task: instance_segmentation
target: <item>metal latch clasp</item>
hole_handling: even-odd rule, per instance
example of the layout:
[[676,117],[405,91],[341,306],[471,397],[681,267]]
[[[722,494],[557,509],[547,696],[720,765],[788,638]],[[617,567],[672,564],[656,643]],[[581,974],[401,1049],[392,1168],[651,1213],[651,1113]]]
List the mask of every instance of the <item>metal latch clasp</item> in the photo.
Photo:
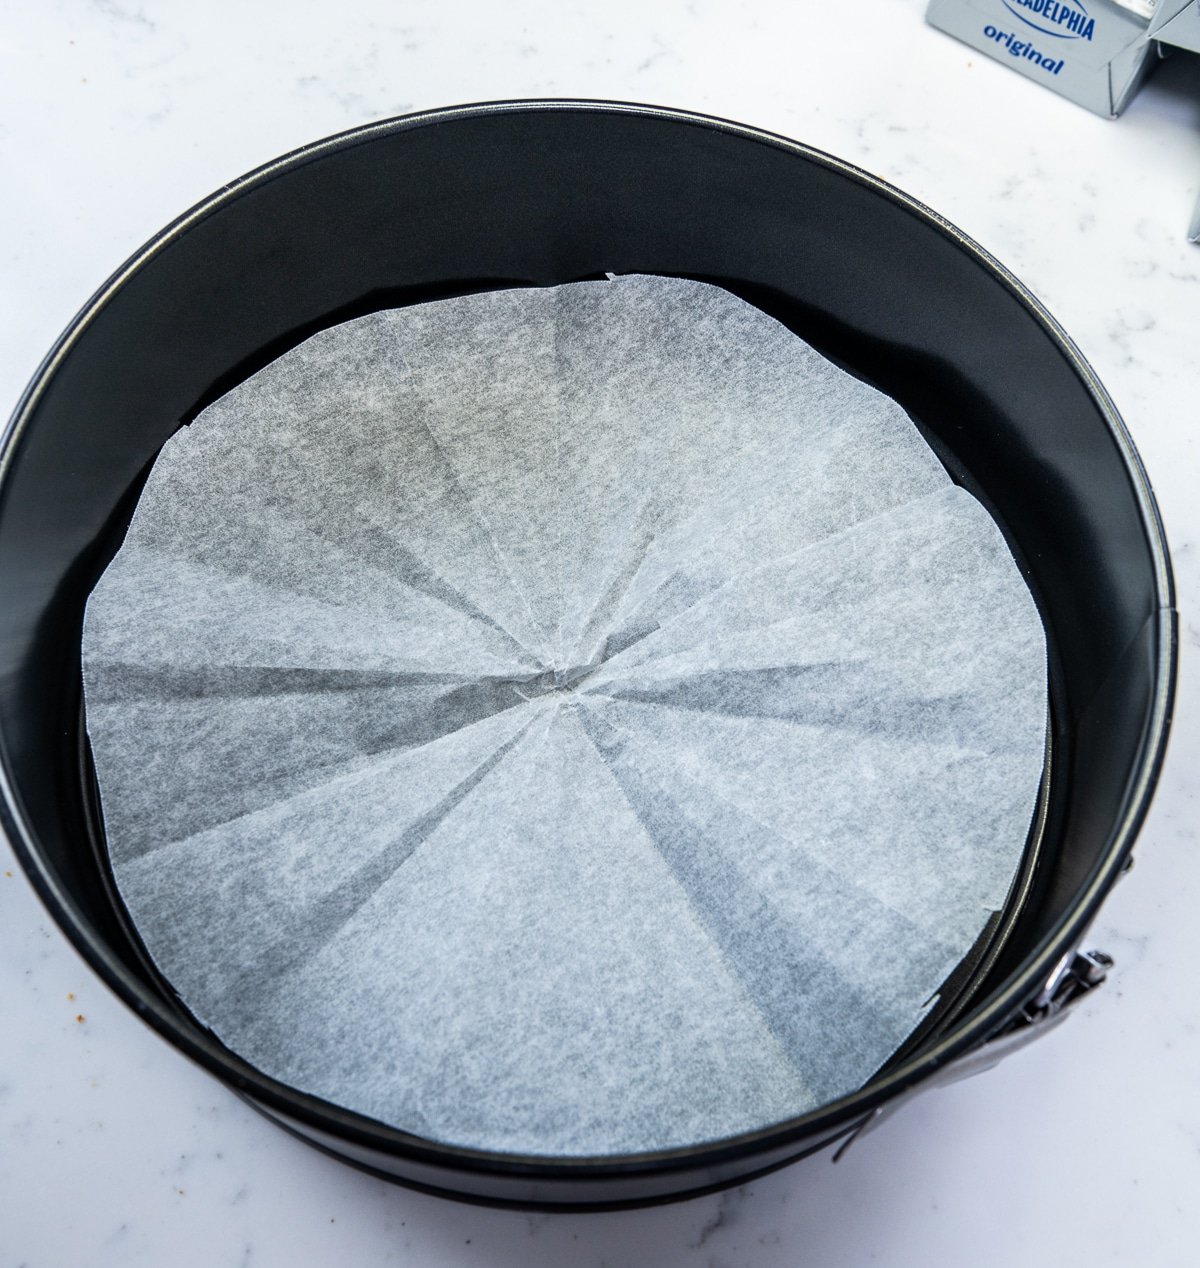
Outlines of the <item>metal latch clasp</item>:
[[1076,950],[1063,957],[1041,990],[1022,1010],[1025,1023],[1035,1024],[1057,1014],[1091,990],[1103,983],[1114,963],[1112,957],[1101,951],[1088,951]]
[[833,1155],[833,1162],[839,1161],[854,1142],[892,1115],[898,1108],[927,1087],[943,1086],[990,1068],[1011,1051],[1019,1048],[1065,1019],[1069,1009],[1085,995],[1103,983],[1114,964],[1113,958],[1104,952],[1075,950],[1063,956],[1040,991],[1001,1032],[979,1047],[960,1056],[923,1082],[916,1085],[887,1104],[878,1107],[852,1129]]

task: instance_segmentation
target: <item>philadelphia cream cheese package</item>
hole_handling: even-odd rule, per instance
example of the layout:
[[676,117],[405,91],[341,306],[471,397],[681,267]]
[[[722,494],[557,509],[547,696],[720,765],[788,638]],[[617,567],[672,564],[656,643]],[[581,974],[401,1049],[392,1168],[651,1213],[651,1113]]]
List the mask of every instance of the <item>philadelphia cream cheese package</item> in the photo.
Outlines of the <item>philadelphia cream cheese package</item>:
[[1109,117],[1120,115],[1158,59],[1157,48],[1150,35],[1149,0],[995,0],[931,0],[926,16],[929,23],[1094,112]]

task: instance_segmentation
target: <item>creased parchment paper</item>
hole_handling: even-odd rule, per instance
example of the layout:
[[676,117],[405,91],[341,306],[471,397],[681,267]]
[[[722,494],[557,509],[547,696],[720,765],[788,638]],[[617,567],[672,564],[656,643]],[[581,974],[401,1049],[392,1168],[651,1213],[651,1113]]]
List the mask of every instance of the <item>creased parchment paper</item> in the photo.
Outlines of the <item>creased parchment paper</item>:
[[481,294],[373,314],[318,333],[217,401],[162,449],[121,549],[88,602],[83,644],[87,718],[116,884],[150,955],[193,1013],[243,1058],[283,1082],[432,1140],[505,1152],[589,1156],[686,1146],[786,1120],[860,1086],[905,1040],[1007,894],[1022,855],[1041,777],[1047,697],[1043,627],[996,524],[946,473],[898,405],[832,365],[764,313],[717,287],[673,278],[635,277]]

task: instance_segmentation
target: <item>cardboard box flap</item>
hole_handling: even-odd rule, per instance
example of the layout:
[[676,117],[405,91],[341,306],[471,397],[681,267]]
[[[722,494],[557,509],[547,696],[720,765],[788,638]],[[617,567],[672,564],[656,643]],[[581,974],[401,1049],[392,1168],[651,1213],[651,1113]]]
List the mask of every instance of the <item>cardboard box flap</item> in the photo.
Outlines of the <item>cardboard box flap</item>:
[[1200,53],[1200,4],[1195,0],[1162,0],[1150,28],[1151,35],[1163,43]]

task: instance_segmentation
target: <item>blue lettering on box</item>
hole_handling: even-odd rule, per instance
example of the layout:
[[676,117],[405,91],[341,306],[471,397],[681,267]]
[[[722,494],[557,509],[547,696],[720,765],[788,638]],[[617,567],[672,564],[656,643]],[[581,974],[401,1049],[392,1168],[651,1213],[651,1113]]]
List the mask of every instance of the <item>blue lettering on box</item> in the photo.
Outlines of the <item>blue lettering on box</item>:
[[988,23],[983,30],[984,37],[1004,46],[1011,56],[1030,61],[1051,75],[1059,75],[1065,64],[1065,59],[1061,58],[1056,60],[1052,56],[1042,53],[1027,41],[1016,39],[1013,34],[1003,31]]
[[1082,0],[1002,0],[1006,8],[1020,21],[1041,33],[1055,38],[1093,40],[1096,20],[1090,16]]

